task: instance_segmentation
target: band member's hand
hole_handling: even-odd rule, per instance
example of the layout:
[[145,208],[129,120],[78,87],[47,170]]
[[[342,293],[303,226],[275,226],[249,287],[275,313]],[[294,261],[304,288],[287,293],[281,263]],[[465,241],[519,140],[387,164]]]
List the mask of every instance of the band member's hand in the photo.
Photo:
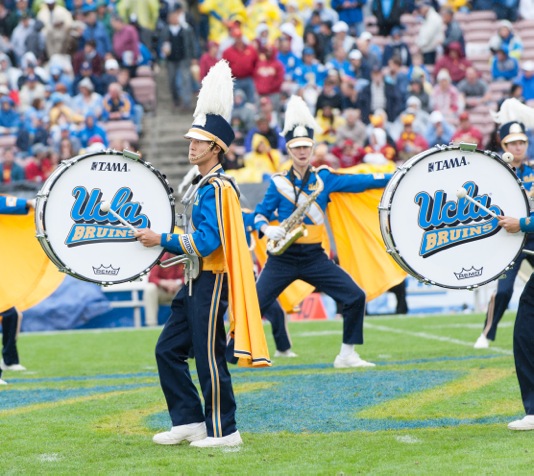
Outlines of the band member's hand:
[[507,232],[512,233],[516,233],[520,231],[520,223],[519,219],[511,217],[503,216],[504,217],[499,217],[499,225],[504,228]]
[[32,209],[31,208],[35,209],[36,199],[31,199],[26,201],[28,209]]
[[142,243],[146,247],[152,247],[160,245],[161,239],[161,235],[156,233],[148,228],[143,228],[137,230],[134,235],[138,241]]
[[285,231],[282,227],[278,226],[267,226],[263,231],[263,232],[267,237],[268,238],[272,240],[277,241],[281,239],[285,236],[286,232]]

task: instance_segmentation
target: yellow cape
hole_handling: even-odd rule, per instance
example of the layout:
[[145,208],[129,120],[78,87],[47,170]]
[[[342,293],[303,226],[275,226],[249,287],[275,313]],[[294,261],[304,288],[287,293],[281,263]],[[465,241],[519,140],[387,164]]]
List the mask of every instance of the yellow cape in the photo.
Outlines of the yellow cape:
[[[367,301],[374,299],[401,282],[406,278],[407,273],[401,269],[387,252],[380,230],[378,207],[384,189],[372,189],[361,193],[334,193],[330,195],[331,201],[327,208],[327,214],[336,245],[340,266],[349,273],[356,282],[365,292]],[[376,166],[362,164],[362,165],[336,171],[338,173],[390,173],[394,171],[394,165]]]
[[218,221],[228,276],[228,312],[230,324],[229,334],[234,340],[234,356],[239,359],[238,365],[249,367],[262,367],[271,365],[256,290],[252,259],[248,248],[239,200],[231,185],[222,179],[215,179],[212,183],[216,188],[216,202],[218,213]]
[[2,283],[0,287],[0,312],[15,306],[20,310],[25,310],[33,306],[52,294],[63,281],[64,276],[49,259],[35,237],[34,211],[30,210],[29,215],[0,215],[0,263],[2,263]]

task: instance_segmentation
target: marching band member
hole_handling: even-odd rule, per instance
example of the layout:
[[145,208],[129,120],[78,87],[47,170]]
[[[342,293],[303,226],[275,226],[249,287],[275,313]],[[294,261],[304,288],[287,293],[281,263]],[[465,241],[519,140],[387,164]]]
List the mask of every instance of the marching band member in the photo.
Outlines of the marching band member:
[[[496,118],[502,124],[499,129],[499,133],[502,147],[505,152],[510,152],[513,156],[513,160],[510,164],[514,169],[526,190],[530,195],[532,191],[532,185],[534,181],[534,169],[527,156],[528,138],[525,132],[525,121],[534,121],[534,110],[514,100],[505,100]],[[489,348],[490,341],[495,341],[497,327],[512,298],[515,281],[523,260],[527,259],[530,264],[534,266],[534,256],[522,252],[515,261],[514,266],[507,270],[504,278],[497,280],[497,289],[492,295],[489,302],[485,321],[482,333],[473,345],[475,349]],[[524,249],[534,251],[534,235],[528,236]],[[528,114],[533,117],[530,120]]]
[[[509,430],[534,430],[534,313],[534,274],[532,274],[521,295],[518,308],[514,327],[513,348],[516,372],[526,416],[522,419],[513,421],[508,424]],[[507,232],[514,233],[519,232],[534,233],[534,213],[529,216],[520,219],[509,217],[500,218],[499,223]]]
[[[2,374],[2,370],[27,370],[19,362],[19,358],[16,343],[17,336],[20,326],[20,322],[22,315],[14,306],[0,312],[0,320],[2,323],[2,358],[0,362],[0,385],[7,383],[1,379]],[[34,205],[34,200],[28,200],[12,197],[0,196],[0,214],[14,214],[18,215],[27,214]]]
[[[288,247],[280,254],[273,254],[272,248],[256,284],[261,312],[265,311],[288,285],[299,279],[311,284],[319,291],[325,293],[343,305],[343,341],[339,355],[335,358],[334,367],[341,368],[371,366],[376,365],[362,359],[355,350],[355,344],[363,344],[363,324],[365,305],[365,294],[348,273],[330,260],[321,244],[325,228],[325,210],[334,192],[360,192],[373,188],[383,188],[387,183],[391,175],[377,174],[337,174],[327,167],[316,169],[309,165],[315,144],[314,135],[317,125],[305,102],[299,96],[291,96],[287,106],[283,134],[286,140],[286,147],[293,164],[288,172],[272,175],[269,187],[263,200],[256,208],[255,227],[261,235],[265,234],[270,242],[276,244],[274,250],[281,243]],[[308,234],[293,241],[290,237],[296,226],[300,225],[300,217],[307,228]],[[277,211],[280,226],[269,225],[269,219]]]
[[[202,83],[192,126],[185,137],[190,140],[189,159],[192,164],[197,165],[200,175],[196,178],[182,200],[187,212],[192,208],[191,215],[184,234],[156,233],[149,229],[139,229],[134,236],[146,247],[161,245],[171,253],[202,259],[202,266],[197,278],[179,291],[172,303],[171,314],[159,338],[156,348],[156,357],[160,381],[167,403],[172,422],[172,430],[154,435],[153,441],[158,444],[177,444],[186,440],[196,447],[238,446],[242,443],[235,419],[236,404],[226,358],[227,345],[223,317],[228,307],[233,353],[241,365],[262,367],[270,364],[255,288],[252,260],[248,249],[237,190],[222,169],[220,162],[235,136],[229,123],[233,101],[233,89],[231,72],[227,62],[222,60],[212,67]],[[191,345],[194,353],[198,376],[204,399],[204,410],[197,390],[191,378],[187,361]]]

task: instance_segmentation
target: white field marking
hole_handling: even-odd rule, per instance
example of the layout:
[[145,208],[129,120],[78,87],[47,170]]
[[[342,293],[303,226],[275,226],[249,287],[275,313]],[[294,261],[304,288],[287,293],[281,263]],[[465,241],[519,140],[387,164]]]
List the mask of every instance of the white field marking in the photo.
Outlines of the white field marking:
[[[478,329],[482,329],[483,322],[476,324],[467,324],[469,323],[461,324],[453,324],[437,325],[427,326],[433,329],[440,329],[455,328]],[[513,327],[514,323],[512,322],[499,322],[499,328],[508,328]]]
[[60,457],[61,456],[57,453],[45,453],[38,456],[40,462],[54,462],[59,461]]
[[[459,345],[464,346],[473,347],[473,342],[469,341],[464,341],[457,339],[432,334],[424,332],[417,332],[407,331],[390,327],[379,325],[371,324],[367,323],[367,327],[371,329],[386,332],[399,334],[412,336],[421,338],[429,340],[435,340]],[[490,347],[490,350],[494,352],[499,353],[506,355],[513,355],[512,350],[500,348],[501,347]]]
[[333,330],[329,331],[310,331],[297,333],[292,331],[291,335],[301,337],[313,337],[320,336],[337,335],[341,335],[343,331],[339,330]]
[[395,439],[399,442],[401,443],[414,444],[423,442],[420,439],[413,437],[409,435],[404,435],[402,436],[396,436]]
[[241,447],[240,446],[236,446],[234,447],[224,447],[222,450],[222,452],[227,453],[232,453],[241,451]]

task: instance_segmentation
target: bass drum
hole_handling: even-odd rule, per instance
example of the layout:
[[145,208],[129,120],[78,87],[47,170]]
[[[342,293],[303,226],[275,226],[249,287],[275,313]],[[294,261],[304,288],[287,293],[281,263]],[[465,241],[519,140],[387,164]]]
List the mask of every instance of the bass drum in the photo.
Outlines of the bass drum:
[[515,217],[529,216],[529,202],[524,188],[514,172],[498,155],[492,152],[475,150],[471,143],[458,146],[437,146],[410,159],[398,169],[386,187],[379,206],[379,213],[381,233],[389,253],[402,268],[421,281],[446,288],[459,289],[472,289],[496,279],[513,264],[523,247],[526,238],[523,233],[509,234],[498,225],[498,220],[472,203],[466,198],[457,198],[457,191],[463,187],[471,197],[497,214]]
[[136,240],[131,229],[125,226],[110,213],[104,213],[101,208],[103,202],[109,201],[112,209],[135,228],[151,228],[158,232],[173,232],[175,221],[173,192],[164,176],[149,163],[142,160],[139,155],[128,151],[105,150],[100,152],[77,156],[61,163],[44,184],[37,197],[35,213],[37,237],[46,254],[61,271],[80,279],[105,285],[131,281],[148,272],[158,261],[164,251],[161,247],[146,248]]

